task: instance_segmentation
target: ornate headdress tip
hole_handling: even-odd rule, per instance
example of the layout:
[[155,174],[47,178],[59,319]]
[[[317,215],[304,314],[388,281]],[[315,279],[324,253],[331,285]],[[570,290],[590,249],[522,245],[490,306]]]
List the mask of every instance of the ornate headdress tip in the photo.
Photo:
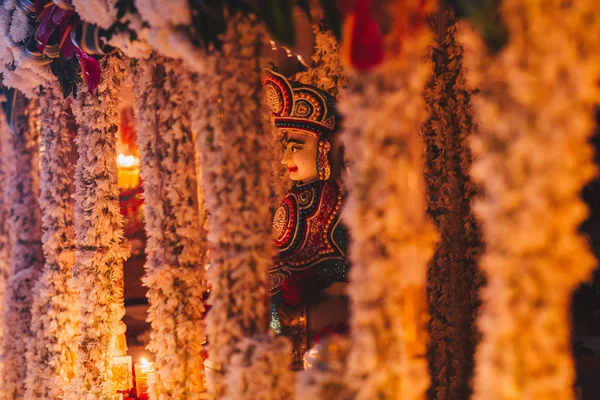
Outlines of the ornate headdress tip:
[[266,73],[262,80],[267,102],[275,118],[275,125],[280,128],[295,129],[320,136],[334,132],[336,122],[335,113],[335,98],[324,91],[313,86],[289,80],[279,73],[266,69]]

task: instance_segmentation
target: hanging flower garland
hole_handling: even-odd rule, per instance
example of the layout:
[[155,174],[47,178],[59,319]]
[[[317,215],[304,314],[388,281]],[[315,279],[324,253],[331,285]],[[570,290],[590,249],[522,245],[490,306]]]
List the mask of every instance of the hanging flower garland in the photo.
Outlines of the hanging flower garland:
[[423,134],[427,147],[425,158],[425,177],[427,188],[428,210],[438,228],[440,239],[428,273],[429,308],[431,315],[429,330],[431,336],[429,354],[432,382],[431,393],[434,398],[464,399],[470,397],[470,382],[476,338],[474,323],[475,304],[480,280],[475,257],[480,251],[481,245],[475,221],[471,211],[471,202],[475,192],[469,176],[471,157],[467,142],[474,129],[470,100],[473,91],[466,85],[463,64],[463,50],[456,38],[456,21],[451,11],[443,10],[432,16],[432,27],[436,35],[434,44],[430,51],[430,58],[434,64],[434,71],[423,93],[431,114],[423,127]]
[[123,75],[121,61],[115,57],[107,57],[102,62],[102,72],[105,77],[100,84],[96,96],[83,91],[72,106],[79,129],[77,140],[78,158],[75,176],[75,230],[77,246],[74,278],[77,286],[82,294],[80,319],[81,331],[75,379],[68,397],[87,400],[110,399],[114,391],[111,380],[111,342],[118,329],[119,322],[124,314],[122,261],[128,255],[123,245],[122,219],[119,206],[119,189],[117,185],[116,134],[119,122],[119,89]]
[[41,239],[42,234],[40,213],[38,205],[39,189],[39,128],[38,121],[39,109],[34,102],[27,101],[22,94],[17,93],[14,110],[15,128],[9,130],[9,135],[2,136],[2,142],[4,169],[7,177],[5,198],[10,211],[8,221],[10,230],[14,236],[11,245],[10,271],[6,288],[4,318],[4,340],[2,349],[3,371],[1,393],[10,398],[25,398],[25,380],[27,372],[26,352],[29,342],[33,337],[31,330],[32,314],[32,305],[34,298],[33,288],[41,273],[44,263]]
[[340,45],[332,31],[326,27],[323,23],[313,24],[313,29],[315,37],[315,52],[312,57],[312,64],[306,71],[296,74],[295,79],[300,82],[313,85],[331,94],[332,96],[337,97],[342,89],[348,85],[348,78],[344,74],[344,70],[340,54]]
[[232,355],[231,367],[228,378],[228,395],[223,398],[227,400],[234,400],[243,399],[250,400],[293,399],[294,381],[294,374],[290,371],[292,348],[291,343],[284,337],[275,338],[270,334],[258,334],[244,340],[238,347],[236,353]]
[[[84,20],[97,25],[102,28],[109,29],[117,19],[117,4],[120,0],[72,0],[72,3],[79,16]],[[63,4],[69,1],[61,0],[55,1]]]
[[[0,376],[4,376],[3,369],[2,347],[4,335],[4,307],[7,281],[9,276],[11,239],[12,234],[9,228],[8,214],[8,199],[5,198],[5,192],[7,187],[8,175],[4,164],[0,162],[0,257]],[[3,161],[7,158],[5,146],[6,141],[2,138],[10,136],[9,130],[4,113],[0,112],[0,156]],[[0,386],[2,385],[0,379]]]
[[49,67],[44,63],[36,62],[24,44],[33,32],[34,28],[28,12],[19,8],[15,1],[5,1],[0,7],[0,68],[4,85],[18,89],[30,98],[34,98],[36,88],[52,79],[52,73]]
[[594,0],[571,2],[553,1],[540,3],[523,0],[504,0],[501,12],[509,32],[507,46],[495,56],[489,56],[475,36],[465,34],[462,39],[469,53],[465,59],[474,83],[482,92],[473,99],[481,133],[473,138],[472,147],[474,158],[472,177],[483,186],[484,196],[476,203],[475,211],[481,222],[486,248],[481,263],[488,282],[482,294],[482,313],[478,321],[483,337],[476,354],[477,367],[474,382],[474,399],[572,399],[574,374],[570,348],[570,307],[572,292],[590,274],[596,263],[584,238],[577,232],[588,211],[579,193],[594,174],[593,155],[588,141],[594,130],[594,105],[599,103],[600,52],[600,3]]
[[[426,117],[425,105],[422,99],[422,91],[432,67],[424,59],[431,37],[424,24],[422,12],[432,7],[431,2],[389,3],[386,15],[395,16],[396,31],[406,35],[387,42],[398,44],[388,55],[389,59],[376,69],[351,76],[349,88],[339,105],[344,117],[343,138],[349,158],[353,161],[353,169],[347,185],[351,188],[344,214],[353,240],[350,254],[352,266],[348,291],[353,309],[351,332],[354,342],[348,360],[347,385],[356,392],[356,399],[422,399],[429,385],[429,379],[426,356],[427,346],[427,320],[426,275],[436,235],[433,226],[427,218],[422,166],[422,142],[418,133]],[[350,58],[355,66],[373,65],[380,56],[359,62],[356,54]],[[360,9],[356,9],[362,14],[352,16],[355,20],[367,18],[362,23],[375,23]],[[405,20],[415,23],[411,30],[402,31]],[[351,42],[349,46],[356,52],[359,44]]]
[[42,146],[45,150],[41,162],[41,191],[40,202],[44,232],[42,240],[46,262],[41,276],[35,288],[35,297],[32,309],[32,329],[33,339],[29,344],[27,358],[27,398],[63,399],[65,389],[74,376],[79,322],[79,294],[73,284],[72,279],[75,262],[75,232],[73,224],[74,215],[73,184],[74,167],[76,160],[73,155],[75,123],[71,114],[69,101],[63,99],[58,88],[45,88],[39,97],[41,106]]
[[[209,359],[216,370],[213,393],[218,398],[226,396],[228,384],[232,391],[228,394],[239,399],[284,398],[291,388],[282,386],[289,380],[281,378],[281,364],[272,358],[278,355],[264,356],[277,348],[285,352],[285,346],[276,342],[285,340],[261,337],[267,329],[267,272],[273,256],[268,182],[271,169],[268,140],[271,140],[268,111],[265,106],[261,84],[261,69],[259,54],[264,33],[257,21],[252,17],[237,16],[229,19],[227,32],[223,38],[222,53],[218,55],[210,86],[202,97],[213,102],[204,116],[197,116],[199,151],[202,157],[203,175],[207,208],[211,213],[209,240],[211,255],[208,277],[213,289],[211,295],[212,308],[207,317],[207,330],[209,342]],[[262,365],[252,365],[246,358],[233,356],[250,348]],[[279,368],[277,373],[254,374],[254,370],[267,371],[274,367]],[[241,381],[254,383],[248,386],[240,385]],[[268,393],[254,392],[268,387]]]
[[[195,145],[190,122],[190,106],[193,102],[192,80],[185,75],[186,70],[182,62],[163,58],[155,54],[133,71],[135,97],[139,130],[138,138],[142,162],[141,166],[146,202],[147,258],[144,284],[149,287],[148,296],[150,305],[148,318],[152,327],[150,349],[155,355],[156,380],[152,389],[154,399],[198,399],[205,388],[203,373],[203,342],[205,338],[203,324],[203,281],[207,247],[205,235],[200,223],[196,173]],[[200,212],[204,215],[204,205],[200,204]]]
[[[207,35],[214,36],[214,32],[220,32],[224,23],[222,15],[223,9],[201,2],[190,2],[186,0],[174,0],[167,2],[155,0],[135,0],[136,7],[145,23],[138,32],[143,40],[163,56],[185,60],[192,69],[201,71],[206,68],[205,62],[208,56],[203,45],[213,42],[217,37],[206,38]],[[208,14],[203,9],[209,9]]]

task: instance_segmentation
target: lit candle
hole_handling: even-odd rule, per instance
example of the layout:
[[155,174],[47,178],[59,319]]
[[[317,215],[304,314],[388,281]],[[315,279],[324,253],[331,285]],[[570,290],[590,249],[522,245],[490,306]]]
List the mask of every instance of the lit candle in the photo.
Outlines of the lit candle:
[[137,363],[134,365],[136,381],[136,392],[138,397],[142,394],[147,394],[149,381],[151,382],[154,378],[155,372],[153,363],[146,360],[145,358],[141,358],[141,363]]
[[123,189],[130,189],[135,188],[139,186],[140,164],[140,159],[132,155],[127,155],[120,153],[117,158],[118,174],[118,185]]

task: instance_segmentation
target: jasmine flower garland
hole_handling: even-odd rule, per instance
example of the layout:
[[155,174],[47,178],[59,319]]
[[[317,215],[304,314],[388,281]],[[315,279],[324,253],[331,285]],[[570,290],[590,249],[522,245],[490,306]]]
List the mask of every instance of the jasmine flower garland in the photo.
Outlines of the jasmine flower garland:
[[536,399],[573,399],[574,372],[570,349],[570,305],[573,290],[589,275],[597,263],[578,229],[588,213],[580,194],[582,187],[594,176],[593,151],[588,141],[595,129],[594,108],[600,100],[600,92],[597,85],[600,78],[600,19],[600,4],[596,0],[531,2],[524,0],[504,0],[500,11],[509,32],[507,46],[496,55],[489,55],[478,37],[466,33],[462,38],[468,51],[465,58],[473,83],[482,91],[473,100],[480,131],[471,141],[474,158],[472,177],[483,186],[483,194],[474,207],[481,224],[487,248],[480,263],[489,281],[483,292],[483,307],[478,323],[484,337],[476,353],[477,370],[474,380],[474,399],[501,400],[529,398]]
[[[10,260],[11,234],[8,221],[8,203],[5,197],[5,193],[7,186],[7,181],[8,177],[6,171],[6,166],[0,162],[0,256],[0,318],[4,319],[4,304],[6,288],[10,265]],[[6,123],[5,114],[0,112],[0,155],[2,160],[6,159],[6,151],[3,145],[2,137],[8,137],[9,133],[9,128]],[[0,321],[0,355],[2,354],[2,346],[4,335],[4,323]],[[0,357],[0,376],[4,376],[3,369],[3,365],[4,359]],[[0,378],[0,386],[2,384]]]
[[79,293],[73,284],[72,279],[75,260],[74,200],[72,196],[74,190],[73,179],[76,159],[74,155],[74,122],[70,109],[70,101],[64,99],[58,88],[48,87],[43,89],[40,96],[41,114],[40,118],[43,153],[41,161],[41,191],[39,202],[42,213],[42,224],[44,231],[42,242],[46,261],[41,275],[34,289],[35,295],[32,310],[32,328],[33,339],[29,344],[27,358],[26,398],[41,398],[51,400],[64,399],[65,390],[75,373],[75,361],[77,354],[77,338],[79,334]]
[[81,19],[108,30],[117,19],[117,9],[116,5],[119,0],[73,0],[72,3],[75,7],[77,13]]
[[39,172],[39,126],[38,122],[39,108],[33,101],[27,101],[23,95],[18,92],[16,103],[16,117],[15,130],[9,129],[7,135],[3,135],[2,142],[4,170],[7,176],[5,198],[9,211],[8,225],[12,234],[10,254],[10,270],[6,286],[4,317],[4,338],[0,358],[3,364],[1,394],[7,398],[24,398],[26,394],[25,383],[27,372],[26,352],[30,342],[34,337],[31,327],[32,321],[32,306],[34,299],[34,287],[42,271],[44,260],[41,239],[42,235],[41,218],[38,201],[40,191]]
[[356,400],[369,400],[378,398],[412,400],[424,398],[429,382],[426,354],[428,341],[426,283],[428,262],[432,256],[436,232],[427,215],[422,163],[423,144],[419,133],[427,115],[421,92],[431,71],[431,64],[424,59],[431,36],[427,29],[421,28],[403,40],[401,52],[373,71],[351,74],[349,87],[338,104],[344,118],[343,140],[349,157],[353,161],[352,174],[347,178],[350,189],[344,214],[353,241],[350,251],[352,266],[348,291],[353,311],[350,324],[353,342],[348,361],[347,386],[356,393]]
[[183,63],[154,54],[149,59],[137,65],[132,71],[138,124],[138,139],[141,157],[141,168],[146,202],[145,211],[148,240],[146,247],[147,262],[144,284],[149,287],[148,296],[150,304],[148,319],[152,326],[151,341],[148,347],[155,355],[156,379],[151,388],[152,398],[170,400],[199,399],[205,390],[202,343],[205,339],[203,315],[203,281],[207,259],[206,235],[200,223],[204,218],[204,203],[198,204],[196,168],[196,147],[191,127],[190,110],[194,103],[192,81]]
[[116,134],[119,122],[119,90],[123,75],[123,68],[119,59],[113,56],[103,58],[101,63],[103,79],[94,95],[82,90],[72,106],[79,129],[77,139],[78,158],[75,176],[75,203],[76,264],[74,272],[75,283],[82,294],[80,316],[81,332],[75,378],[67,397],[88,400],[111,400],[114,392],[111,379],[112,356],[110,346],[124,312],[122,261],[129,253],[124,247],[124,241],[119,203],[119,188],[117,184],[116,145]]
[[[261,84],[261,66],[259,54],[266,33],[254,18],[237,15],[229,19],[227,32],[222,39],[223,43],[222,53],[216,55],[202,98],[206,99],[206,112],[197,119],[199,152],[202,158],[203,176],[207,208],[212,213],[208,239],[211,251],[208,278],[213,288],[211,295],[212,308],[207,317],[207,330],[209,341],[209,359],[216,370],[214,394],[218,399],[228,395],[241,399],[265,398],[257,390],[268,387],[271,398],[279,398],[290,389],[281,386],[289,380],[281,378],[281,364],[270,356],[261,358],[261,366],[252,365],[236,357],[251,346],[260,344],[259,354],[266,354],[271,349],[284,349],[283,345],[259,337],[267,331],[268,298],[267,287],[268,269],[272,261],[273,247],[268,183],[271,178],[272,142],[269,113],[264,100]],[[248,386],[242,385],[240,381],[261,380]],[[253,376],[255,368],[264,372]],[[278,368],[279,372],[267,373],[273,368]]]

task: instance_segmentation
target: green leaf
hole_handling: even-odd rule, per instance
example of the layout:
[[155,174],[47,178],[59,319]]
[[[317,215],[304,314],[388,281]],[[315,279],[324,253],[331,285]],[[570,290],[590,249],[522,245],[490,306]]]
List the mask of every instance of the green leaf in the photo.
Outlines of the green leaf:
[[472,26],[480,32],[484,39],[488,48],[492,53],[496,53],[502,49],[508,42],[508,31],[501,17],[499,9],[502,0],[444,0],[444,4],[453,9],[457,18],[468,20]]
[[259,16],[265,23],[271,32],[278,41],[283,44],[291,47],[295,45],[295,34],[292,14],[293,4],[291,0],[259,0]]

